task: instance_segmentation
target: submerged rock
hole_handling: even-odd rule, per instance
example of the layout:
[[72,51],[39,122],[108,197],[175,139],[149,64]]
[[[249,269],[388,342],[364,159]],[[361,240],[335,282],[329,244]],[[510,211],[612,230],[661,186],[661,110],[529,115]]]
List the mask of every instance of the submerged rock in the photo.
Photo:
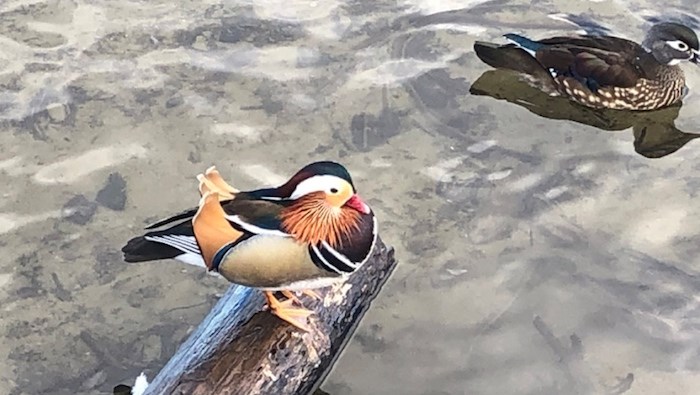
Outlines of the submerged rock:
[[81,225],[87,224],[93,217],[97,209],[97,203],[89,200],[83,195],[77,195],[72,198],[63,206],[62,211],[63,217],[70,222]]
[[105,207],[115,210],[120,211],[124,210],[127,197],[126,194],[126,182],[119,172],[110,174],[104,187],[97,193],[96,202]]

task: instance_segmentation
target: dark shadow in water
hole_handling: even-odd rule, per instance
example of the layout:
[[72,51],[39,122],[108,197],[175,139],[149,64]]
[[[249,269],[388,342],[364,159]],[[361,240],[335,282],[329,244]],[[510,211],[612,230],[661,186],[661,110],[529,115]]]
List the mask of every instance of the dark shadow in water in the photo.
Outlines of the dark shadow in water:
[[131,395],[132,393],[132,387],[125,385],[121,384],[116,386],[113,389],[113,395]]
[[659,110],[639,112],[604,109],[592,109],[577,104],[563,97],[551,96],[530,84],[522,75],[514,71],[497,69],[486,71],[470,87],[470,94],[488,96],[513,103],[525,108],[535,114],[550,119],[569,120],[609,131],[617,131],[632,128],[634,136],[634,147],[636,152],[647,158],[660,158],[675,152],[691,140],[700,137],[700,134],[685,133],[676,128],[674,124],[682,104],[679,104]]

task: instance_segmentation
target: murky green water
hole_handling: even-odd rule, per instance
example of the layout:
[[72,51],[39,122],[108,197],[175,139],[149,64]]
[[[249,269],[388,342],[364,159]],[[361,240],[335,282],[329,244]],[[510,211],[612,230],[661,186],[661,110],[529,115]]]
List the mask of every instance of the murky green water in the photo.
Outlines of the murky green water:
[[[195,175],[214,163],[239,188],[253,188],[282,180],[311,159],[336,159],[348,165],[361,192],[379,215],[383,240],[395,247],[401,263],[323,388],[332,394],[692,394],[700,385],[699,227],[700,143],[682,134],[700,130],[700,95],[691,94],[683,106],[653,119],[591,120],[609,131],[572,121],[543,118],[521,105],[468,92],[487,68],[472,52],[474,40],[501,40],[501,34],[515,30],[536,37],[576,31],[577,27],[546,16],[551,13],[584,13],[620,34],[640,41],[645,27],[642,17],[652,14],[678,15],[696,10],[696,1],[501,1],[281,1],[168,1],[6,0],[0,3],[0,182],[5,185],[0,202],[0,307],[0,394],[95,394],[109,392],[116,383],[130,383],[143,370],[152,378],[229,285],[201,271],[173,261],[126,265],[118,249],[147,222],[192,205],[197,199]],[[571,118],[566,102],[552,102],[511,82],[496,96],[513,99],[513,88],[553,118]],[[700,89],[700,68],[685,66],[691,88]],[[498,88],[486,75],[478,89]],[[657,122],[659,128],[634,127]]]

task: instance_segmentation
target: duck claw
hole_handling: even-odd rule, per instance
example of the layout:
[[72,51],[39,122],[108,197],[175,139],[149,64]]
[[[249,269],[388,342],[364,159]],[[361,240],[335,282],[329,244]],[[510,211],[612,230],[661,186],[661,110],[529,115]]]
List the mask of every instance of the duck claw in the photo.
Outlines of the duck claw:
[[[309,316],[313,314],[313,311],[307,309],[294,307],[295,299],[298,303],[298,300],[296,297],[288,299],[284,301],[279,301],[272,292],[265,291],[265,295],[267,300],[267,305],[269,308],[271,313],[292,325],[306,332],[310,331],[310,327],[306,323]],[[283,294],[290,291],[282,291]]]

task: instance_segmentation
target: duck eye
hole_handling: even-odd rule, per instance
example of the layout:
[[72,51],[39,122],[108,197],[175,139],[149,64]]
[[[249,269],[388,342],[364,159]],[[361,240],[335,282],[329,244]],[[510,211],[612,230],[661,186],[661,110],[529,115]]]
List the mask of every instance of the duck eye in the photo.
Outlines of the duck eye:
[[334,194],[338,192],[338,189],[334,188],[332,188],[331,187],[330,192]]
[[673,49],[681,51],[686,51],[688,50],[688,46],[685,42],[678,40],[674,41],[667,41],[667,44],[673,48]]

